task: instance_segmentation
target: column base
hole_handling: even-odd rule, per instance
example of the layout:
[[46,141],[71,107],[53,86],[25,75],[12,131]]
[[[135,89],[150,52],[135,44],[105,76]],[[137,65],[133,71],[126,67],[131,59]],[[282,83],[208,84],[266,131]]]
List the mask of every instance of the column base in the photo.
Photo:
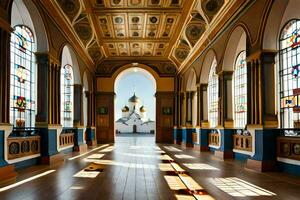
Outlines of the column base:
[[201,149],[200,145],[194,144],[193,147],[193,149],[197,151],[201,151]]
[[14,181],[16,180],[17,172],[16,174],[15,169],[13,165],[7,165],[9,166],[0,167],[0,181],[1,185],[3,183]]
[[208,152],[209,150],[208,146],[202,146],[195,144],[193,145],[193,149],[201,152]]
[[223,160],[228,159],[233,159],[234,155],[232,151],[221,151],[217,150],[214,152],[214,156],[219,159]]
[[96,147],[97,145],[97,141],[95,140],[91,140],[93,141],[87,141],[88,148],[89,147]]
[[53,155],[49,156],[45,156],[41,157],[40,163],[46,165],[54,165],[59,163],[64,162],[64,157],[62,153],[60,153]]
[[82,145],[74,146],[74,151],[85,152],[88,150],[87,144],[80,144]]
[[273,160],[267,161],[262,161],[250,159],[247,159],[247,162],[245,166],[245,169],[248,169],[253,170],[259,172],[273,171],[277,171],[276,165],[276,161],[271,161]]
[[194,146],[194,145],[189,143],[181,142],[181,147],[184,148],[193,148]]
[[173,144],[174,143],[176,145],[182,145],[182,142],[180,141],[174,140]]

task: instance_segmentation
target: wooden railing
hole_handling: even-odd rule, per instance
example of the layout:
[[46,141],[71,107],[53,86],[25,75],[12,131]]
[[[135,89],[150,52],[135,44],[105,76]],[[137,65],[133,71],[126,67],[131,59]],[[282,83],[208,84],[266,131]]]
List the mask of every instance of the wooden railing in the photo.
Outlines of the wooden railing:
[[220,135],[217,133],[209,133],[208,139],[209,141],[209,145],[212,145],[219,146],[220,139]]
[[197,138],[198,134],[196,133],[192,133],[192,141],[193,143],[197,143]]
[[8,160],[25,157],[28,156],[38,154],[40,153],[40,136],[30,136],[26,137],[8,137],[7,141],[8,149]]
[[60,148],[68,146],[74,145],[74,133],[64,133],[60,134],[59,140],[59,144]]
[[280,157],[292,159],[296,160],[300,160],[300,137],[282,136],[281,136],[277,138],[277,156]]
[[243,135],[234,134],[233,137],[233,145],[234,149],[246,151],[250,151],[251,153],[252,149],[252,137],[250,134],[249,136]]

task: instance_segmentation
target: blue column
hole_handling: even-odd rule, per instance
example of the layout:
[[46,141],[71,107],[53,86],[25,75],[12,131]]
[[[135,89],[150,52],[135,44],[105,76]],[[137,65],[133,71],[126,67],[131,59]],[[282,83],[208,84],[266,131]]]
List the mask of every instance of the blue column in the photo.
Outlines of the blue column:
[[263,129],[259,130],[255,130],[254,132],[255,136],[255,154],[251,157],[252,158],[247,160],[247,163],[246,168],[249,168],[258,171],[273,171],[276,169],[277,155],[276,149],[277,141],[276,139],[278,135],[279,137],[280,130],[278,129]]
[[57,143],[57,129],[40,128],[41,140],[41,156],[52,156],[58,154],[57,148],[58,150]]
[[177,127],[177,128],[173,130],[173,135],[174,139],[173,139],[175,143],[176,144],[181,145],[182,141],[182,130],[184,130],[180,127]]
[[74,133],[74,144],[75,146],[79,146],[83,144],[84,143],[83,132],[84,130],[81,128],[76,128],[76,129]]
[[209,150],[208,143],[208,132],[211,130],[207,129],[200,129],[199,132],[199,145],[200,151],[207,151]]
[[5,131],[1,130],[0,131],[0,167],[3,167],[8,165],[8,164],[5,160],[5,145],[4,147],[5,143]]
[[177,127],[173,127],[173,144],[177,144]]
[[40,128],[41,142],[41,163],[44,164],[50,165],[55,164],[64,160],[64,156],[59,152],[58,153],[58,148],[57,144],[58,138],[57,138],[59,134],[58,131],[62,130],[60,126],[52,126],[54,127]]
[[93,146],[97,145],[96,137],[95,128],[91,127],[87,127],[86,132],[86,142],[88,146]]
[[233,138],[234,130],[232,129],[220,129],[220,148],[215,151],[215,156],[221,159],[229,159],[233,158]]
[[189,127],[182,130],[182,145],[186,146],[187,147],[193,147],[192,134],[193,133],[197,132],[196,131],[196,129],[192,127]]
[[87,149],[87,144],[84,143],[84,127],[78,127],[75,129],[74,136],[74,150],[77,151],[86,151]]

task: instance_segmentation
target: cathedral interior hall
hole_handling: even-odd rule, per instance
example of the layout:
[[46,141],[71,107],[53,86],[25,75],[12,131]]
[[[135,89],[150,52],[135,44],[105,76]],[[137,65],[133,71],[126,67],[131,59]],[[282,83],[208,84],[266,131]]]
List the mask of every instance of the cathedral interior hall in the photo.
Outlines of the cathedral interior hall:
[[52,200],[126,200],[253,200],[300,200],[300,0],[0,0],[0,200],[31,200],[35,199]]

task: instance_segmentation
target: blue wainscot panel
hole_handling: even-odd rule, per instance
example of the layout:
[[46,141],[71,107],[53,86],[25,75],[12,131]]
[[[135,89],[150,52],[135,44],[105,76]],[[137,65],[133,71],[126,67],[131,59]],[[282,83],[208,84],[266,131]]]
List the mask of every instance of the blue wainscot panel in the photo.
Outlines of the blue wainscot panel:
[[4,155],[5,151],[4,153],[5,148],[4,146],[5,142],[4,144],[5,136],[5,132],[2,130],[0,130],[0,167],[3,167],[9,164],[5,161],[5,155],[4,157],[5,153]]
[[17,169],[21,169],[32,166],[37,165],[39,164],[39,160],[40,158],[38,157],[36,158],[34,158],[26,160],[20,162],[14,163],[15,168]]
[[284,172],[299,176],[300,176],[300,165],[296,165],[283,162],[278,162],[278,166],[279,170]]
[[251,157],[250,155],[240,153],[234,152],[233,155],[234,153],[234,158],[237,160],[243,161],[247,161],[248,158],[252,158]]

